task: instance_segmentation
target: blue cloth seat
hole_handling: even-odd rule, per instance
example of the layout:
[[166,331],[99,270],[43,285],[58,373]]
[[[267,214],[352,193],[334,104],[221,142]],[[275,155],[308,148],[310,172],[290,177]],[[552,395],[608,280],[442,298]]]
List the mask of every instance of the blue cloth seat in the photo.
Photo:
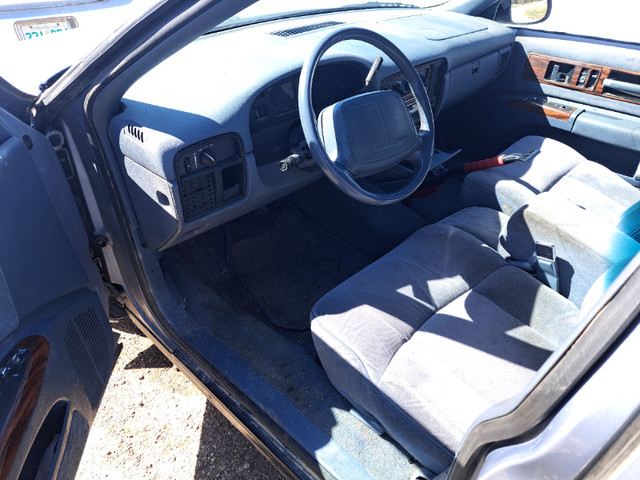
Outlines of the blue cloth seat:
[[[612,172],[582,157],[564,144],[540,137],[526,137],[508,150],[517,153],[540,147],[541,153],[529,163],[518,163],[469,174],[461,191],[468,208],[416,232],[396,248],[319,299],[311,313],[311,331],[316,350],[331,382],[363,415],[375,418],[393,438],[429,470],[439,473],[451,464],[458,446],[477,417],[531,387],[552,352],[562,350],[581,327],[584,316],[624,264],[640,251],[640,192]],[[511,257],[525,262],[532,256],[537,240],[555,244],[560,272],[560,290],[556,293],[527,272],[510,264]]]
[[359,411],[376,419],[392,437],[425,466],[438,473],[451,463],[456,448],[474,419],[487,408],[520,392],[554,349],[575,327],[579,314],[578,306],[542,284],[529,274],[509,264],[497,250],[499,234],[509,217],[492,209],[476,207],[466,209],[438,223],[421,229],[392,251],[325,295],[312,309],[311,330],[318,355],[332,383]]
[[510,215],[541,193],[552,192],[558,197],[570,201],[576,205],[597,215],[612,224],[617,224],[623,213],[634,204],[640,201],[640,191],[600,164],[590,161],[568,146],[552,139],[536,136],[529,136],[521,139],[506,149],[503,153],[522,153],[540,149],[540,153],[527,162],[517,162],[503,166],[474,172],[467,174],[460,193],[465,206],[483,206],[500,210]]
[[580,307],[594,280],[613,266],[639,251],[640,245],[633,235],[640,227],[640,215],[633,212],[640,212],[635,205],[629,208],[629,213],[624,213],[617,224],[597,213],[580,207],[573,202],[550,191],[537,195],[510,217],[501,231],[499,241],[501,250],[514,259],[523,262],[529,262],[536,249],[536,241],[554,245],[555,249],[559,283],[559,292]]

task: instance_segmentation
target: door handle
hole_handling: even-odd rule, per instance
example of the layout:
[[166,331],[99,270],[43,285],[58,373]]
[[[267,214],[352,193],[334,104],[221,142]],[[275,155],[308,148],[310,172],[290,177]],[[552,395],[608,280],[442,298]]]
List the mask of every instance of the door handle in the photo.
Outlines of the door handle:
[[603,87],[618,91],[623,93],[637,97],[640,97],[640,84],[637,84],[608,78],[603,80]]

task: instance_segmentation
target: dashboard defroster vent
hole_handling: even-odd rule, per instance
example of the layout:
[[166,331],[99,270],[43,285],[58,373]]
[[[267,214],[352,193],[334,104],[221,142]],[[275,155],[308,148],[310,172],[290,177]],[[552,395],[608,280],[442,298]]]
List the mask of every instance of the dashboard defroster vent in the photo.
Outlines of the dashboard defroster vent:
[[330,21],[326,21],[328,22],[323,22],[296,27],[289,29],[280,30],[271,32],[271,34],[276,36],[287,37],[296,35],[319,29],[326,28],[343,24],[345,22]]

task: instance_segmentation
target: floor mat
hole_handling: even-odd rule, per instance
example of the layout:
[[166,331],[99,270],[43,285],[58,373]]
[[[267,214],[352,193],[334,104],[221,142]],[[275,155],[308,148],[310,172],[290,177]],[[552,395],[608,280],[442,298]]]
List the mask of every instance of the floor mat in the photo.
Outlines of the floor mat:
[[251,294],[268,320],[279,327],[295,330],[309,329],[309,314],[312,307],[321,296],[368,264],[371,260],[355,248],[330,234],[311,221],[290,204],[283,202],[247,215],[225,225],[227,237],[227,252],[229,264],[244,286]]
[[374,206],[362,203],[350,198],[327,180],[323,180],[315,183],[293,194],[289,197],[292,204],[315,223],[327,231],[351,245],[374,260],[380,257],[402,242],[417,230],[425,225],[425,221],[419,214],[399,203],[385,206]]
[[[374,478],[381,480],[405,480],[411,477],[414,466],[407,453],[384,435],[380,437],[350,413],[351,406],[333,387],[323,369],[316,361],[315,349],[309,349],[307,343],[300,344],[294,338],[308,337],[311,342],[309,330],[296,331],[279,328],[248,313],[250,296],[238,282],[229,280],[233,273],[226,273],[226,261],[217,255],[224,243],[219,237],[220,230],[216,229],[165,251],[162,260],[163,271],[175,286],[176,294],[187,314],[183,319],[180,315],[173,316],[170,320],[185,342],[197,350],[233,381],[238,379],[237,363],[241,358],[260,378],[265,380],[352,456],[369,470]],[[272,406],[265,403],[264,390],[257,386],[250,398],[273,415]],[[237,359],[218,349],[220,342],[237,355]],[[287,425],[288,416],[277,419],[284,429]],[[323,448],[321,443],[316,443],[316,448]],[[236,304],[243,297],[242,305]],[[220,294],[224,290],[224,299]]]

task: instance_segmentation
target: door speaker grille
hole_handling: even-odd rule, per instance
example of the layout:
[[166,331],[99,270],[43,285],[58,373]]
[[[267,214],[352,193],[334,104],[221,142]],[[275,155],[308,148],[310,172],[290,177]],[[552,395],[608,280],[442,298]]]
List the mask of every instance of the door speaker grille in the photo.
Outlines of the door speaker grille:
[[113,359],[109,347],[111,341],[110,332],[106,331],[95,309],[91,308],[75,316],[73,320],[67,326],[64,339],[66,350],[77,373],[81,384],[92,406],[97,408],[110,375]]

